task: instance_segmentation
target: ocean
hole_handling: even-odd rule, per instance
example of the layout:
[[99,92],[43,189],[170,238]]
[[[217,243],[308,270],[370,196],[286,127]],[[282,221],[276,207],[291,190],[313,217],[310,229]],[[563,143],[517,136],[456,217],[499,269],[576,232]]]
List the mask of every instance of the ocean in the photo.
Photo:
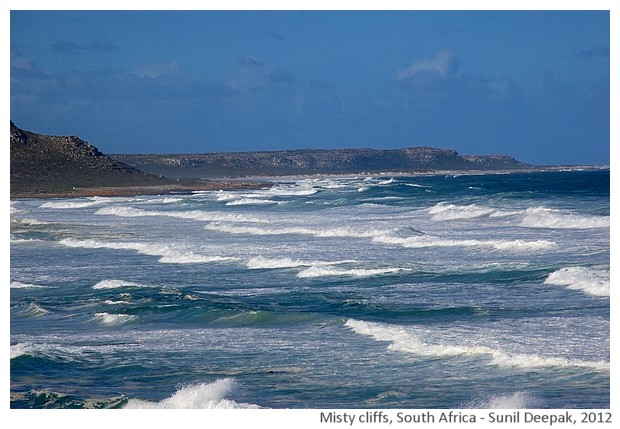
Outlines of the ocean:
[[496,174],[279,178],[263,189],[152,196],[58,199],[15,199],[10,202],[10,408],[224,408],[327,409],[610,408],[610,169],[590,170]]

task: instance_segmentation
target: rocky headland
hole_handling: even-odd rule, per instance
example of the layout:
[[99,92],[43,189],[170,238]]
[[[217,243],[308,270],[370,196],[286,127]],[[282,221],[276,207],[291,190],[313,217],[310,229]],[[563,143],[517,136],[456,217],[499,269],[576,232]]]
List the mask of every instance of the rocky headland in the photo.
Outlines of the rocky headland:
[[258,185],[254,183],[233,182],[229,183],[187,179],[171,179],[145,172],[105,155],[94,146],[75,136],[55,136],[40,134],[20,129],[11,120],[10,131],[10,194],[12,198],[27,197],[113,196],[148,194],[165,194],[201,190],[238,188]]
[[13,198],[26,197],[110,196],[181,193],[202,190],[235,189],[264,187],[266,183],[255,180],[260,177],[328,175],[398,174],[432,174],[450,172],[530,171],[536,168],[505,155],[461,155],[456,151],[425,146],[396,149],[307,149],[272,151],[230,152],[188,154],[127,154],[105,155],[94,146],[76,136],[52,136],[22,130],[11,121],[10,134],[10,193]]

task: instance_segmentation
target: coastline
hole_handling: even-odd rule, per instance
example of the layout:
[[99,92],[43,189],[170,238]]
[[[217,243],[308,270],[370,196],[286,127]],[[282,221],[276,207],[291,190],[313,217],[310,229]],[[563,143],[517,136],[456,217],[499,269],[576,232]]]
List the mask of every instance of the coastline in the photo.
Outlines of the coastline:
[[104,197],[127,197],[143,195],[155,195],[188,194],[205,191],[257,189],[268,187],[279,181],[286,181],[310,179],[354,177],[371,177],[380,176],[401,177],[455,175],[490,175],[497,174],[501,175],[538,172],[579,171],[609,169],[609,166],[583,165],[579,166],[543,166],[520,169],[488,170],[449,170],[365,172],[353,173],[320,173],[289,175],[262,175],[242,177],[230,177],[195,179],[193,180],[177,179],[177,183],[171,183],[159,185],[144,185],[81,187],[75,187],[69,191],[38,191],[10,193],[10,199],[35,198],[61,198]]
[[190,194],[194,192],[207,191],[230,190],[255,189],[262,188],[269,185],[268,184],[256,181],[203,181],[192,185],[184,184],[149,185],[137,186],[93,187],[76,187],[69,191],[36,191],[15,193],[11,192],[10,199],[43,198],[61,198],[100,197],[129,197],[143,195],[159,195],[182,194]]

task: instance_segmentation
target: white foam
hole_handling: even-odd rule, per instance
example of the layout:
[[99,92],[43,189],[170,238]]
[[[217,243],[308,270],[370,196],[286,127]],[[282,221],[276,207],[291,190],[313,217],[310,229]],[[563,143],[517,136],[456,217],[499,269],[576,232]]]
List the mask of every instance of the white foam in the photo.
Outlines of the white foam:
[[126,287],[148,287],[148,286],[138,283],[130,281],[121,280],[113,279],[107,279],[99,282],[92,287],[94,289],[110,289]]
[[536,240],[532,241],[518,240],[488,240],[466,239],[449,239],[431,235],[417,235],[409,237],[395,236],[393,230],[379,230],[375,229],[359,230],[347,228],[317,229],[298,227],[263,227],[213,222],[205,225],[205,229],[232,234],[247,235],[284,235],[288,234],[307,235],[321,238],[338,237],[361,238],[368,238],[377,243],[392,245],[398,245],[408,248],[443,247],[474,247],[478,246],[495,248],[496,250],[521,252],[528,251],[541,251],[555,247],[556,243],[546,240]]
[[162,202],[165,204],[168,204],[175,203],[183,201],[183,199],[182,198],[166,197],[165,197]]
[[15,238],[12,234],[10,238],[10,243],[13,244],[24,244],[28,243],[29,244],[38,242],[42,242],[43,240],[31,238],[26,239],[22,238]]
[[232,379],[226,378],[220,379],[212,383],[203,383],[184,386],[178,390],[171,396],[158,402],[148,401],[137,399],[130,399],[124,408],[131,409],[214,409],[221,408],[225,409],[244,408],[259,408],[257,405],[238,403],[233,400],[225,399],[232,394],[238,389],[238,384]]
[[107,201],[98,199],[97,200],[83,201],[49,201],[44,203],[39,207],[43,208],[64,209],[68,209],[85,208],[94,206],[99,205]]
[[448,220],[471,219],[489,215],[495,211],[494,209],[474,204],[466,206],[448,204],[441,202],[428,209],[429,214],[433,215],[431,219],[443,221]]
[[473,404],[472,408],[495,409],[515,409],[536,408],[538,401],[534,396],[526,392],[516,392],[511,394],[494,396],[479,402]]
[[122,314],[111,314],[106,312],[94,313],[93,320],[98,322],[109,325],[118,325],[126,323],[136,319],[137,317],[132,315]]
[[102,208],[96,211],[95,214],[100,215],[112,215],[122,217],[168,217],[193,220],[198,221],[216,221],[239,222],[261,223],[268,222],[268,220],[249,216],[241,214],[213,212],[197,210],[183,211],[151,211],[128,206],[115,206]]
[[308,266],[312,265],[317,262],[298,260],[299,259],[283,258],[268,258],[260,256],[250,258],[247,262],[246,265],[248,269],[269,269],[292,268],[303,266]]
[[436,344],[423,340],[420,334],[412,328],[408,327],[348,319],[345,325],[358,334],[369,336],[378,341],[385,341],[390,342],[388,349],[426,357],[452,357],[466,355],[475,356],[477,355],[488,358],[488,364],[504,367],[522,367],[526,368],[546,366],[576,367],[589,367],[603,371],[608,371],[610,367],[609,362],[599,361],[587,361],[557,357],[552,357],[524,354],[513,354],[492,348],[485,345]]
[[305,260],[286,258],[269,258],[261,256],[257,256],[249,259],[246,263],[247,269],[272,269],[291,268],[317,266],[328,266],[349,263],[354,263],[358,261],[352,260],[322,261],[316,260]]
[[363,238],[371,238],[378,234],[384,234],[388,231],[374,230],[357,230],[348,228],[316,229],[300,227],[263,227],[240,225],[235,225],[213,222],[206,225],[205,229],[234,234],[261,235],[284,235],[288,234],[307,235],[318,237],[340,237]]
[[18,282],[19,281],[15,281],[10,283],[10,288],[15,289],[39,288],[48,288],[48,286],[44,286],[35,284]]
[[419,235],[408,237],[399,237],[389,234],[383,234],[373,237],[373,241],[386,244],[391,244],[400,245],[407,248],[446,247],[490,247],[502,251],[514,251],[518,252],[527,251],[540,251],[555,247],[555,243],[545,240],[526,241],[522,240],[488,240],[466,239],[450,239],[429,235]]
[[287,196],[307,196],[315,194],[319,191],[311,185],[305,184],[302,181],[301,186],[294,186],[290,187],[282,186],[275,186],[269,190],[257,191],[260,195]]
[[570,213],[566,213],[562,211],[543,207],[533,207],[525,210],[525,214],[520,225],[524,227],[535,228],[570,229],[581,229],[608,228],[610,225],[610,218],[607,216],[593,216],[579,215]]
[[29,303],[26,307],[18,311],[21,316],[28,317],[38,317],[43,316],[50,313],[51,312],[43,308],[39,305],[35,303]]
[[14,344],[10,345],[10,359],[13,359],[23,355],[31,354],[32,352],[32,345],[29,343],[16,343],[18,344]]
[[580,267],[566,267],[549,274],[544,283],[548,284],[564,286],[570,289],[583,291],[587,294],[595,296],[610,296],[610,271],[603,269]]
[[129,304],[129,302],[128,301],[120,300],[122,301],[105,300],[104,303],[108,305],[122,305]]
[[231,200],[226,203],[227,206],[244,205],[259,205],[278,204],[278,202],[266,199],[252,198],[240,198]]
[[139,253],[152,256],[160,256],[159,263],[182,264],[207,263],[236,260],[236,258],[197,254],[191,251],[184,249],[178,249],[172,246],[161,244],[133,242],[106,242],[89,239],[84,240],[70,239],[63,239],[58,243],[68,247],[83,248],[91,248],[96,249],[100,248],[122,250],[133,250]]
[[403,271],[401,268],[389,268],[367,269],[358,268],[354,269],[344,269],[331,267],[327,267],[319,265],[315,265],[301,271],[296,276],[300,278],[308,278],[332,276],[368,277],[372,276],[397,273]]
[[46,225],[50,222],[42,221],[35,219],[25,218],[20,221],[21,224],[26,225]]

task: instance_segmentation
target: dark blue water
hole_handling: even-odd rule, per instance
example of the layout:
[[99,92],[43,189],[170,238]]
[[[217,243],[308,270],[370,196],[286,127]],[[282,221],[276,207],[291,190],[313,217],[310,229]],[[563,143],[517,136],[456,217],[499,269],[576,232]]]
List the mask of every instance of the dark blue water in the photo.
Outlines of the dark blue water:
[[11,201],[11,408],[111,407],[230,408],[609,408],[610,340],[610,201],[609,170],[490,175],[445,175],[406,177],[335,177],[279,181],[266,189],[125,198],[41,199]]

